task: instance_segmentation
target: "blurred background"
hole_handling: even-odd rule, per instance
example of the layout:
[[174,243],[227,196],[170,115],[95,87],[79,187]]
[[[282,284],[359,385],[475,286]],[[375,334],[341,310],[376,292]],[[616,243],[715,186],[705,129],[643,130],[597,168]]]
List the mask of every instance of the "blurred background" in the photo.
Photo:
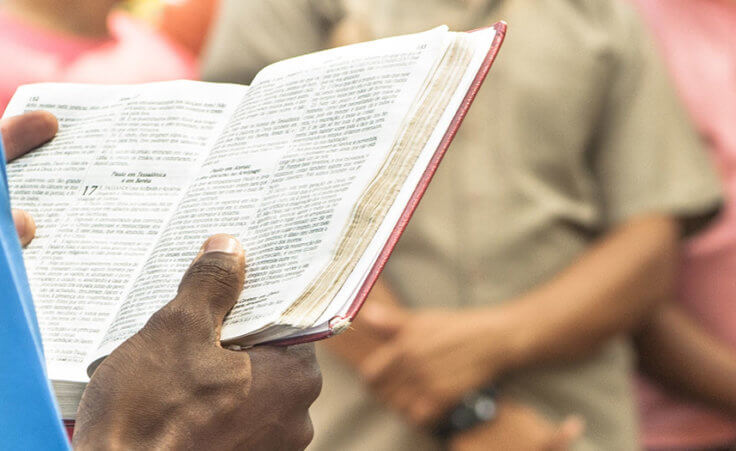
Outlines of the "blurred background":
[[203,46],[216,12],[219,0],[202,0],[198,1],[186,0],[129,0],[123,3],[122,8],[160,29],[168,36],[194,54],[199,55]]
[[[507,20],[509,32],[506,43],[443,165],[353,330],[318,347],[326,384],[314,408],[315,450],[451,449],[456,450],[736,450],[736,0],[237,0],[0,0],[0,113],[19,85],[37,82],[136,83],[183,78],[248,84],[262,67],[282,59],[337,46],[447,25],[460,32]],[[380,365],[381,355],[401,355],[392,365]],[[458,412],[471,418],[462,425],[449,420]],[[382,371],[383,383],[365,376]],[[384,328],[402,318],[389,334]]]

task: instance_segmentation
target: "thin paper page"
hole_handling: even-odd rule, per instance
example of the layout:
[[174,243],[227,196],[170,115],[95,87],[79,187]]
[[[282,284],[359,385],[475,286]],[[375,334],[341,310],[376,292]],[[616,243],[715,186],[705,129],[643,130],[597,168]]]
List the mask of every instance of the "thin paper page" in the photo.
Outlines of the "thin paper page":
[[9,165],[8,172],[13,206],[31,211],[38,225],[37,236],[24,254],[41,328],[50,378],[83,381],[86,377],[84,362],[119,305],[124,292],[151,249],[184,189],[188,186],[230,109],[246,88],[232,85],[214,85],[190,82],[170,82],[135,86],[108,86],[43,84],[21,87],[5,113],[12,116],[30,110],[44,109],[54,113],[60,121],[60,133],[50,144]]
[[[281,62],[264,70],[254,81],[254,86],[278,86],[280,80],[299,77],[306,67],[322,75],[313,81],[311,105],[307,108],[291,143],[284,151],[259,215],[253,225],[255,236],[250,238],[250,261],[282,261],[298,269],[282,279],[280,272],[282,263],[262,267],[263,275],[270,280],[279,280],[283,287],[279,312],[290,304],[313,276],[330,261],[342,231],[360,195],[383,163],[404,124],[409,109],[425,85],[426,80],[446,49],[448,33],[445,26],[424,33],[387,39],[333,50]],[[246,304],[238,304],[228,319],[224,331],[228,333],[234,324],[240,323],[242,331],[256,309]],[[296,238],[283,249],[277,248],[289,234]],[[266,305],[266,311],[274,310]]]
[[[333,327],[340,327],[329,322],[337,316],[345,318],[356,300],[359,292],[392,233],[394,233],[400,218],[416,189],[431,159],[435,156],[439,146],[467,95],[471,86],[487,56],[495,36],[495,30],[491,28],[471,33],[451,33],[459,45],[472,49],[472,55],[466,66],[458,65],[457,69],[466,68],[453,76],[448,75],[448,70],[453,68],[451,54],[460,55],[459,48],[449,50],[428,89],[425,97],[417,100],[427,118],[436,118],[436,122],[430,119],[431,135],[418,134],[427,138],[413,167],[403,183],[394,203],[389,210],[368,247],[333,301],[318,320],[314,322],[317,326],[302,330],[286,327],[268,330],[268,334],[249,336],[247,340],[241,340],[239,344],[258,343],[265,339],[269,341],[287,337],[291,339],[327,332]],[[443,99],[447,101],[435,104],[433,109],[436,113],[428,115],[424,104],[431,99]],[[414,134],[411,130],[418,127],[423,121],[417,120],[405,133]]]
[[472,59],[450,100],[426,142],[414,166],[405,181],[395,201],[372,240],[367,251],[362,255],[355,269],[337,295],[344,302],[331,305],[316,323],[321,324],[326,323],[336,315],[344,316],[350,308],[366,278],[384,247],[388,238],[394,230],[406,206],[414,192],[422,176],[467,94],[470,87],[486,57],[496,35],[495,29],[489,28],[484,30],[468,33],[457,33],[459,37],[465,35],[475,49]]
[[445,28],[429,32],[329,51],[285,61],[265,69],[256,79],[244,101],[239,107],[160,241],[154,256],[143,271],[128,302],[123,306],[99,353],[103,355],[140,328],[147,318],[174,292],[180,275],[190,262],[199,244],[212,232],[228,232],[241,238],[247,253],[248,274],[243,295],[226,322],[222,337],[227,338],[260,328],[274,321],[293,299],[294,286],[312,265],[324,263],[330,256],[316,254],[322,245],[338,235],[357,196],[375,172],[395,138],[408,108],[422,87],[431,68],[443,52]]

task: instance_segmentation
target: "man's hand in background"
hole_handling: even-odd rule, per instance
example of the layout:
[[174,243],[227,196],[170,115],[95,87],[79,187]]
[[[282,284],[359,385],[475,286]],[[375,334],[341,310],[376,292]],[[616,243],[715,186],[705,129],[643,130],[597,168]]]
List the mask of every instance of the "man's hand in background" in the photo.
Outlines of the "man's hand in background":
[[510,361],[514,354],[507,348],[513,335],[507,330],[501,309],[485,309],[481,312],[474,309],[460,310],[442,310],[438,309],[412,310],[375,303],[365,305],[356,328],[361,327],[372,331],[373,335],[383,336],[386,340],[366,357],[359,367],[360,372],[380,399],[394,409],[400,411],[414,424],[420,426],[430,426],[458,404],[467,393],[489,385],[504,371],[513,365]]
[[[392,349],[402,326],[415,321],[422,322],[422,326],[412,326],[425,332],[416,332],[417,341],[433,343],[432,348],[442,343],[456,342],[460,348],[466,340],[448,340],[453,336],[457,339],[474,327],[467,327],[465,332],[452,333],[441,339],[436,339],[436,332],[448,327],[448,323],[461,324],[460,312],[425,311],[426,318],[419,320],[411,316],[421,314],[403,307],[398,301],[396,296],[384,281],[379,279],[351,330],[322,344],[326,349],[337,355],[354,368],[374,368],[371,359],[383,359],[379,353]],[[572,416],[558,426],[547,420],[533,409],[502,397],[498,404],[499,409],[495,419],[452,438],[449,443],[451,451],[476,451],[492,449],[518,449],[522,451],[565,451],[583,434],[584,427],[581,419]],[[396,409],[408,420],[418,425],[429,426],[441,416],[440,412],[453,408],[456,404],[437,402],[431,397],[431,407],[423,411],[432,413],[423,417],[421,408],[413,414],[411,406],[419,402],[417,397],[419,391],[412,388],[408,396],[397,391],[382,400]],[[439,369],[436,374],[427,374],[420,386],[431,386],[435,377],[445,377],[450,383],[461,379],[473,390],[487,385],[487,381],[476,383],[470,382],[482,379],[478,374],[498,374],[513,366],[513,356],[508,355],[501,357],[484,372],[469,366],[460,377],[459,364]],[[504,333],[502,326],[493,327],[490,318],[482,331],[483,338],[468,340],[471,345],[492,342],[491,337]],[[462,390],[455,389],[446,399],[455,399]],[[456,362],[469,362],[470,353],[464,354]],[[407,361],[398,366],[410,371],[411,367]],[[494,315],[505,315],[504,310],[495,310]],[[513,340],[513,334],[506,334],[505,341]],[[374,387],[384,387],[379,382]]]
[[325,341],[322,345],[361,373],[380,400],[399,412],[409,421],[418,426],[430,426],[458,404],[468,392],[487,386],[501,373],[513,367],[516,351],[512,349],[515,335],[509,332],[505,309],[490,309],[481,316],[474,310],[412,310],[400,305],[397,297],[383,279],[379,279],[351,329],[338,337]]
[[449,451],[478,451],[511,449],[521,451],[566,451],[582,436],[585,428],[583,420],[574,416],[568,418],[560,424],[556,425],[547,420],[531,408],[510,400],[501,400],[498,404],[498,415],[493,421],[483,424],[452,438],[449,442]]
[[225,235],[216,235],[208,240],[182,279],[177,296],[153,316],[141,331],[117,348],[95,371],[81,401],[74,438],[75,449],[239,449],[282,450],[303,449],[311,442],[313,431],[308,409],[321,391],[321,378],[312,346],[298,346],[286,348],[262,347],[243,352],[230,351],[220,346],[220,333],[224,317],[234,305],[242,289],[245,276],[245,260],[243,251],[236,239]]
[[[2,137],[6,160],[9,162],[25,154],[53,138],[57,132],[58,126],[56,118],[48,112],[38,111],[18,116],[0,120],[0,133]],[[12,210],[13,218],[22,246],[27,245],[33,239],[36,229],[36,225],[29,213],[19,210]]]

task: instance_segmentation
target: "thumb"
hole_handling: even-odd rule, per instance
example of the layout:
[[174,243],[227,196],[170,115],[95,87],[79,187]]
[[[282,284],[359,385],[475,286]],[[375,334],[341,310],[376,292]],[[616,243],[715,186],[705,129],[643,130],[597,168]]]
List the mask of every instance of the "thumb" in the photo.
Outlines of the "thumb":
[[548,451],[568,451],[576,441],[581,438],[585,430],[585,422],[580,416],[572,416],[565,419],[565,420],[558,428],[551,438],[546,449]]
[[376,302],[367,302],[363,307],[356,323],[355,327],[361,329],[366,329],[380,337],[389,339],[398,333],[405,321],[407,316],[403,309],[390,306]]
[[19,238],[22,245],[25,246],[29,244],[35,236],[36,229],[36,225],[31,215],[26,212],[21,210],[13,209],[12,214],[13,221]]
[[0,133],[5,149],[7,161],[13,160],[52,139],[58,130],[58,123],[56,118],[50,113],[43,111],[35,111],[21,115],[0,120]]
[[238,240],[229,235],[221,234],[213,236],[207,240],[181,280],[177,295],[165,308],[183,315],[170,315],[176,318],[180,318],[189,324],[172,325],[180,329],[185,326],[192,333],[208,339],[213,338],[219,342],[220,332],[224,318],[235,304],[242,290],[245,278],[245,259],[244,252]]

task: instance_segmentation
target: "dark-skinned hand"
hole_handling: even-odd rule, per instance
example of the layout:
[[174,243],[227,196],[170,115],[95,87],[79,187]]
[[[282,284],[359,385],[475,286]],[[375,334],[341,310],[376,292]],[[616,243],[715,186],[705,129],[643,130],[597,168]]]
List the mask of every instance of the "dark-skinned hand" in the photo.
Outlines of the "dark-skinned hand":
[[321,377],[312,346],[276,347],[259,347],[242,353],[225,349],[220,345],[220,333],[224,317],[234,305],[243,286],[245,258],[239,243],[229,235],[216,235],[207,241],[181,281],[176,297],[152,317],[142,330],[121,345],[96,368],[79,407],[73,443],[76,450],[93,449],[209,449],[297,450],[305,448],[312,440],[313,430],[308,409],[321,390]]

